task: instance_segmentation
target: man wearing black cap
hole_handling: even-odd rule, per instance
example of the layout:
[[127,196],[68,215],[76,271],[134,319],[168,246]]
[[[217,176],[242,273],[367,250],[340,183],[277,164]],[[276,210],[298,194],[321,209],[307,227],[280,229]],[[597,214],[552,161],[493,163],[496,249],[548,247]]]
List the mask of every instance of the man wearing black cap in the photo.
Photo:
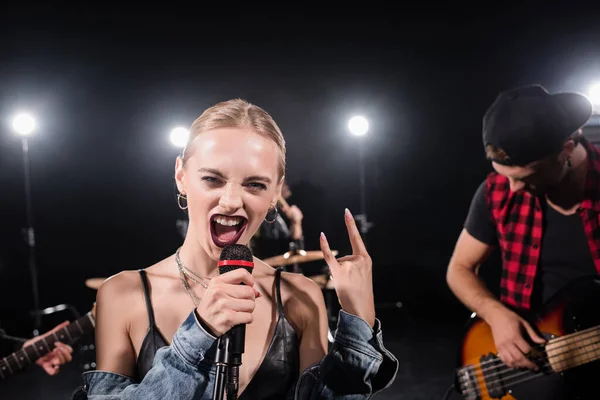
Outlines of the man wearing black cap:
[[[454,294],[469,308],[490,325],[499,357],[510,367],[538,368],[524,356],[532,350],[528,338],[537,343],[545,342],[524,319],[506,306],[519,310],[529,310],[541,305],[566,284],[580,276],[597,275],[600,271],[600,152],[581,135],[581,128],[592,115],[592,105],[586,97],[573,93],[549,94],[542,86],[534,85],[502,92],[487,111],[483,119],[483,143],[486,154],[495,171],[489,174],[476,191],[463,229],[458,239],[447,272],[447,281]],[[503,264],[499,299],[492,295],[477,274],[477,269],[487,258],[496,246],[501,250]]]

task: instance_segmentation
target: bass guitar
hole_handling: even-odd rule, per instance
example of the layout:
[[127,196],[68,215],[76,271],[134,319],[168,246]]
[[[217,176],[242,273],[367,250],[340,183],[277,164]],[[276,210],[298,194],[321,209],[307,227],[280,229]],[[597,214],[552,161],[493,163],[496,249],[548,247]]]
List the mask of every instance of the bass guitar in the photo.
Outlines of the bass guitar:
[[[537,398],[541,399],[548,398],[558,390],[563,392],[570,398],[586,399],[598,396],[597,381],[600,376],[600,311],[600,280],[596,278],[584,278],[569,284],[538,310],[533,310],[526,313],[516,311],[524,318],[548,341],[544,344],[532,344],[533,351],[527,357],[540,367],[538,371],[508,367],[498,357],[490,326],[474,314],[469,322],[460,348],[454,386],[464,400],[485,400],[494,399],[509,400]],[[551,394],[541,394],[545,391]]]

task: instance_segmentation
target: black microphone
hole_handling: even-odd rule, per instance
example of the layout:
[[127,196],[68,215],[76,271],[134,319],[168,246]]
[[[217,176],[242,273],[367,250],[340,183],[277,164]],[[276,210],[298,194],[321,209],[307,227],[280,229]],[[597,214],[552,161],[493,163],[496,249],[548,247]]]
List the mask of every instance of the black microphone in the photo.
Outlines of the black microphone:
[[[227,373],[227,381],[226,390],[228,399],[233,400],[237,399],[237,394],[239,387],[239,367],[242,363],[242,355],[245,350],[245,340],[246,324],[241,324],[233,327],[226,334],[229,340],[226,350],[229,369]],[[251,250],[247,246],[238,244],[233,244],[224,247],[222,251],[218,265],[220,275],[239,268],[245,268],[251,275],[253,272],[254,264]]]

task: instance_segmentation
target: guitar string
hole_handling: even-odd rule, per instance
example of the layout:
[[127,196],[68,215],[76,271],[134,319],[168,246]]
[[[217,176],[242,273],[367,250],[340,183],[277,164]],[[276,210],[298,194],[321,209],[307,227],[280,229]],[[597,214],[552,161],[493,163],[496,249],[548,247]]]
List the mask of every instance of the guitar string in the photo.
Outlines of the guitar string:
[[[34,342],[27,346],[22,348],[6,357],[0,359],[0,361],[10,366],[19,368],[20,364],[18,361],[13,361],[12,357],[22,353],[28,357],[32,356],[38,359],[39,355],[39,350],[37,349],[42,343],[46,346],[43,349],[44,354],[46,354],[53,350],[49,347],[59,340],[57,334],[64,331],[69,336],[65,342],[66,343],[70,343],[76,340],[80,337],[85,334],[85,330],[81,327],[81,323],[90,324],[91,312],[88,312],[85,316],[73,322],[54,333],[45,337],[40,338]],[[75,327],[76,329],[81,333],[76,333]]]
[[[503,380],[505,379],[499,379],[495,381],[492,381],[486,384],[486,388],[489,392],[489,389],[487,389],[489,386],[500,382],[504,385],[517,385],[538,377],[540,376],[544,376],[546,371],[541,370],[541,371],[534,374],[531,374],[525,378],[518,380],[513,381],[510,379],[518,377],[531,373],[525,370],[521,373],[513,375],[509,379]],[[478,390],[479,386],[477,388],[473,387],[470,387],[460,392],[465,395],[476,394],[480,391]],[[552,371],[551,367],[549,371]]]
[[[557,338],[553,339],[547,343],[543,344],[537,344],[531,347],[534,350],[543,351],[547,345],[552,344],[561,343],[582,335],[587,335],[588,333],[592,333],[600,330],[600,326],[596,326],[598,327],[593,327],[571,334]],[[474,366],[483,366],[487,364],[496,363],[499,359],[494,359],[483,362],[479,364],[475,364]]]
[[[538,372],[531,375],[529,371],[523,371],[523,372],[511,375],[508,379],[500,379],[486,383],[486,387],[497,383],[501,383],[503,385],[517,385],[538,377],[546,375],[546,372],[554,372],[550,366],[550,369],[545,371],[543,368]],[[461,392],[466,395],[475,394],[479,392],[478,388],[473,387],[468,387]],[[522,376],[528,374],[530,375],[522,379],[513,380],[514,378],[518,378]]]
[[[483,374],[488,377],[488,378],[499,374],[509,369],[518,370],[520,371],[521,369],[512,368],[507,366],[499,359],[495,359],[497,365],[485,368],[481,368],[476,370],[472,369],[472,374],[479,375]],[[590,352],[588,348],[589,346],[593,346],[600,343],[600,340],[577,347],[571,347],[566,351],[554,353],[552,356],[548,357],[544,356],[530,359],[533,361],[537,361],[544,360],[549,363],[551,359],[556,358],[580,349],[586,349],[586,354],[589,357]],[[464,378],[463,371],[470,369],[472,367],[464,367],[460,369],[460,374]],[[484,373],[491,370],[495,370],[498,372],[491,374],[486,374]],[[563,348],[566,346],[561,346],[551,349],[554,350]],[[598,350],[593,350],[593,351],[597,357]],[[562,360],[557,363],[563,362]]]
[[[43,343],[45,346],[43,349],[43,355],[50,353],[52,350],[51,345],[55,343],[58,340],[55,340],[48,342],[47,338],[44,337],[31,344],[25,348],[22,348],[2,359],[0,359],[0,362],[4,362],[11,370],[18,370],[22,368],[21,362],[19,362],[21,354],[25,355],[27,359],[30,359],[30,355],[34,355],[36,359],[41,357],[37,348],[39,346]],[[35,354],[31,354],[31,349],[35,350]]]
[[[30,363],[20,358],[21,354],[25,356],[27,360],[31,360],[32,356],[36,359],[41,357],[49,353],[53,350],[51,347],[56,341],[53,337],[43,337],[28,346],[21,349],[0,360],[0,362],[4,362],[12,372],[19,370]],[[43,352],[40,356],[40,351],[37,349],[42,343],[44,344]],[[25,361],[24,365],[21,363]],[[66,327],[62,329],[68,329]],[[46,340],[49,338],[50,341]]]
[[[482,365],[486,364],[486,368],[482,368],[476,372],[485,372],[491,369],[496,369],[498,364],[503,364],[502,360],[498,359],[494,359],[480,364],[478,365]],[[592,331],[582,332],[574,335],[579,336],[586,336],[586,338],[581,340],[589,340],[590,336],[593,337],[593,334],[599,329],[594,327]],[[475,366],[471,365],[460,368],[457,373],[462,375],[464,371],[470,369]],[[567,352],[559,352],[554,354],[549,358],[552,359],[558,357],[565,354]],[[552,349],[553,351],[566,347],[563,345],[558,346],[553,346]],[[545,358],[545,356],[541,356],[543,357],[533,358],[532,361],[540,360]],[[578,349],[579,348],[572,348],[568,350],[571,351]],[[587,348],[590,344],[582,346]],[[497,365],[489,367],[492,363]],[[576,336],[570,336],[571,339]],[[552,344],[558,343],[553,341]],[[591,343],[592,346],[595,343]],[[473,369],[474,373],[476,371]]]
[[[576,347],[570,346],[584,340],[597,339],[597,335],[593,334],[589,334],[584,338],[557,346],[552,347],[553,354],[551,356],[547,356],[547,354],[531,358],[529,359],[535,363],[539,361],[545,360],[549,362],[568,353],[584,348],[589,354],[589,349],[585,349],[590,345],[593,345],[598,342],[585,344],[582,346]],[[484,374],[491,370],[498,370],[500,367],[500,372],[504,372],[506,368],[509,369],[512,367],[502,367],[503,363],[505,365],[501,359],[495,358],[491,364],[489,362],[484,368],[480,368],[476,371]],[[464,369],[469,369],[469,367],[465,367],[458,370],[463,373]],[[560,351],[567,347],[568,347],[566,351]]]
[[[473,370],[472,376],[465,379],[463,375],[459,378],[459,382],[463,387],[470,382],[474,381],[479,384],[483,380],[485,383],[486,378],[494,377],[501,374],[507,370],[520,371],[514,374],[507,375],[503,378],[487,382],[486,385],[487,386],[500,382],[504,384],[515,384],[523,382],[524,380],[516,381],[511,381],[511,379],[524,375],[533,373],[531,370],[514,369],[503,364],[500,359],[501,365],[496,368],[498,372],[481,376],[484,372],[483,368],[477,371]],[[588,347],[593,347],[599,343],[600,341],[595,342],[586,344],[561,353],[557,353],[546,359],[544,364],[541,366],[540,371],[526,378],[525,381],[536,377],[541,374],[545,374],[548,370],[544,371],[544,368],[549,367],[549,372],[554,372],[550,363],[550,359],[555,358],[578,349],[586,349],[586,355],[589,359],[575,366],[581,365],[594,360],[590,358],[589,353],[596,353],[595,356],[598,356],[598,349],[589,351]],[[476,388],[467,388],[462,392],[464,393],[476,390]],[[473,379],[473,373],[475,374],[477,379]],[[468,367],[461,368],[461,370],[467,369]],[[561,363],[564,361],[558,361]],[[538,358],[543,359],[544,357]]]
[[[42,343],[46,346],[43,350],[43,355],[50,353],[53,349],[51,347],[55,342],[59,341],[56,335],[54,335],[66,330],[70,338],[80,337],[83,333],[77,333],[77,331],[81,331],[83,329],[76,326],[76,322],[82,323],[85,319],[85,323],[89,322],[89,318],[88,314],[82,318],[72,323],[51,335],[39,339],[26,347],[24,347],[4,358],[0,359],[0,363],[4,363],[8,367],[10,371],[2,371],[3,376],[7,372],[14,372],[19,370],[30,363],[30,361],[23,360],[19,357],[21,353],[25,356],[27,360],[31,360],[31,356],[36,359],[41,357],[38,348]],[[71,338],[65,342],[67,343],[71,342]],[[22,362],[26,362],[23,366]]]
[[[541,375],[545,375],[543,374],[545,373],[541,372],[540,373],[533,375],[527,377],[513,382],[509,382],[509,384],[513,385],[517,385],[531,380],[537,378]],[[473,388],[469,388],[461,392],[463,395],[468,396],[477,396],[479,395],[479,391],[477,389]],[[489,394],[489,389],[488,392]]]
[[[540,357],[533,357],[529,359],[537,364],[540,361],[553,361],[562,356],[569,353],[572,353],[583,348],[589,356],[590,350],[588,347],[596,344],[599,342],[591,342],[578,347],[573,347],[568,344],[554,347],[552,348],[553,354],[549,356],[545,355],[541,355]],[[464,377],[465,376],[465,372],[472,368],[472,372],[478,374],[483,374],[489,377],[495,374],[488,374],[489,371],[494,370],[501,372],[505,372],[506,369],[511,369],[511,367],[505,366],[504,362],[500,359],[494,359],[493,365],[487,364],[485,368],[481,368],[476,369],[471,366],[464,367],[458,370],[457,373]],[[596,336],[589,336],[581,340],[599,339]],[[563,358],[554,364],[559,364],[568,361]],[[578,344],[577,340],[570,344]],[[568,347],[566,351],[561,351],[566,347]],[[599,349],[593,350],[591,350],[597,353]]]
[[[530,377],[536,377],[540,375],[545,375],[546,372],[552,372],[552,367],[548,364],[540,368],[539,372],[534,373],[531,371],[523,371],[519,370],[519,372],[511,375],[505,378],[500,378],[496,380],[492,380],[486,383],[484,376],[483,383],[479,376],[476,382],[478,384],[477,387],[468,387],[463,390],[462,393],[465,394],[472,392],[476,392],[479,388],[479,384],[484,383],[486,387],[498,383],[502,383],[503,385],[516,384],[520,383],[520,380],[512,381],[513,378],[517,378],[524,375],[530,375]],[[467,381],[461,382],[461,385],[471,383],[476,381],[472,378]],[[488,375],[488,377],[499,375],[497,373]],[[544,368],[549,367],[549,370]]]

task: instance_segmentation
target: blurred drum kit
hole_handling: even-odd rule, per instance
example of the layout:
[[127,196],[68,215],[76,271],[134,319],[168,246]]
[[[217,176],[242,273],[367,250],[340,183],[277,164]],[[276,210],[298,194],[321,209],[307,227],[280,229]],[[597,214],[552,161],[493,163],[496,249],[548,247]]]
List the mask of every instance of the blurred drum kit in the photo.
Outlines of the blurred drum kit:
[[[276,267],[286,267],[293,266],[293,271],[301,271],[298,267],[299,264],[315,261],[324,260],[324,256],[322,251],[308,251],[301,249],[291,250],[281,255],[276,256],[264,259],[262,261],[271,266]],[[314,281],[323,289],[334,289],[333,281],[328,273],[324,273],[318,275],[308,276],[308,278]],[[334,250],[332,252],[335,257],[338,253],[338,251]],[[325,270],[329,270],[326,267]]]
[[[299,265],[315,261],[324,260],[324,256],[322,251],[308,251],[290,246],[290,251],[283,254],[261,260],[272,267],[282,267],[287,271],[290,267],[293,272],[302,273]],[[322,269],[321,274],[306,277],[316,282],[324,293],[329,325],[328,334],[329,343],[333,343],[333,337],[331,332],[337,321],[335,317],[336,313],[333,309],[335,302],[335,296],[334,281],[330,276],[328,267],[327,266]],[[89,288],[96,290],[102,285],[107,278],[90,278],[85,281],[85,285]],[[333,255],[337,256],[338,250],[332,250]]]
[[[319,250],[309,251],[303,249],[303,244],[299,245],[293,241],[289,243],[289,250],[283,254],[263,259],[262,261],[274,268],[280,267],[289,272],[304,274],[300,265],[307,263],[324,260],[324,256],[323,252]],[[321,289],[324,295],[329,323],[329,328],[328,339],[332,343],[331,327],[337,323],[335,316],[337,313],[333,308],[337,303],[335,300],[336,294],[334,286],[334,281],[329,273],[329,267],[326,265],[321,269],[319,274],[306,276],[315,282]],[[89,288],[96,290],[102,285],[107,278],[90,278],[85,281],[85,285]],[[181,237],[185,239],[189,222],[188,220],[184,219],[176,222],[177,229]],[[289,208],[289,205],[282,195],[279,200],[281,204]],[[338,255],[338,250],[331,250],[334,256]]]
[[[297,266],[299,264],[321,260],[325,260],[322,251],[308,251],[299,249],[295,251],[289,251],[281,255],[276,256],[264,259],[262,261],[273,267]],[[307,277],[314,281],[323,289],[334,289],[334,283],[331,276],[327,273]],[[102,285],[107,278],[90,278],[85,281],[85,285],[89,288],[96,290]],[[332,252],[335,257],[338,253],[338,251],[334,250]]]

